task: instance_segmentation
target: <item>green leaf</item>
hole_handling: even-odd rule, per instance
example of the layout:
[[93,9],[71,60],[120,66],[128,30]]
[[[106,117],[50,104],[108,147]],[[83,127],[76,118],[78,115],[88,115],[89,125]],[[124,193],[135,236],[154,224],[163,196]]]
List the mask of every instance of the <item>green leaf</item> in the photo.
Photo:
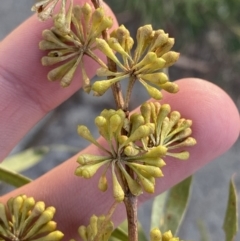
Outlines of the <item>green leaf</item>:
[[0,167],[6,168],[16,172],[20,172],[29,168],[40,162],[44,155],[45,155],[49,152],[49,148],[47,147],[42,147],[38,148],[30,148],[19,153],[8,157],[0,164]]
[[148,241],[148,240],[145,234],[141,224],[142,223],[138,222],[138,240],[141,241]]
[[31,182],[31,179],[28,178],[24,176],[13,171],[11,171],[3,167],[0,167],[0,181],[3,181],[7,183],[16,187],[20,187]]
[[198,220],[198,221],[197,223],[200,234],[200,238],[201,237],[200,241],[209,241],[211,240],[209,234],[209,232],[205,224],[202,220]]
[[116,239],[124,241],[128,241],[128,236],[127,232],[120,227],[117,227],[113,232],[111,235],[111,241],[112,240],[113,240],[112,238],[116,238]]
[[[110,241],[119,240],[123,241],[127,241],[129,240],[128,235],[128,227],[127,220],[126,220],[114,230],[111,236]],[[138,222],[138,240],[141,241],[148,241],[148,240],[145,234],[141,224],[142,223]]]
[[159,228],[163,232],[171,230],[174,235],[176,235],[182,221],[184,217],[188,203],[190,195],[190,191],[192,180],[191,176],[184,180],[180,183],[176,185],[166,193],[164,193],[154,199],[152,211],[151,228]]
[[233,241],[236,234],[238,230],[238,219],[237,200],[237,195],[235,186],[232,178],[229,185],[229,192],[227,208],[224,221],[223,228],[225,232],[226,238],[225,240],[228,241]]

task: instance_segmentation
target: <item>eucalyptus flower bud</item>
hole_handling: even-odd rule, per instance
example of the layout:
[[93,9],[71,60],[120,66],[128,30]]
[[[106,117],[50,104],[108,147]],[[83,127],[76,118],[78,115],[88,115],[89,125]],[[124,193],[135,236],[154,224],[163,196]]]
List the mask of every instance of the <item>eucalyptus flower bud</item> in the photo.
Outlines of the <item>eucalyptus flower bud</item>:
[[162,98],[162,93],[157,89],[156,88],[149,85],[144,81],[140,79],[139,81],[141,82],[146,89],[149,95],[156,100],[161,100]]
[[101,191],[105,192],[108,188],[108,184],[105,172],[104,174],[102,174],[100,178],[98,183],[98,187]]
[[171,238],[173,238],[172,232],[170,230],[166,232],[165,232],[162,237],[162,241],[171,241]]
[[161,58],[163,58],[166,62],[164,68],[167,68],[171,66],[179,59],[179,55],[180,55],[179,53],[172,51],[170,51],[161,56]]
[[155,229],[151,229],[150,234],[150,241],[162,241],[162,235],[161,231],[157,228],[153,228]]
[[114,170],[114,167],[112,167],[112,173],[113,189],[113,196],[115,200],[119,202],[123,201],[125,195],[123,189],[118,180],[116,174]]

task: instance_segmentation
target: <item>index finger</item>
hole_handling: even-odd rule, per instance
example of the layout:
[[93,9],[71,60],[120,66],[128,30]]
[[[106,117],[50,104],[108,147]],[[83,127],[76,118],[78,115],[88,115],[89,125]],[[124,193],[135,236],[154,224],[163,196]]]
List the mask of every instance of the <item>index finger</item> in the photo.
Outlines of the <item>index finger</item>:
[[[81,87],[82,83],[81,74],[77,72],[70,87],[64,89],[57,83],[50,83],[47,79],[47,74],[51,68],[41,66],[41,58],[45,53],[38,49],[39,42],[42,38],[41,35],[43,30],[51,27],[52,20],[43,23],[39,22],[35,15],[25,22],[1,42],[0,47],[0,109],[1,113],[0,124],[0,162],[4,158],[19,141],[44,115],[66,100]],[[98,65],[91,59],[86,57],[84,61],[87,74],[91,78],[95,75]],[[111,10],[105,4],[104,6],[107,15],[113,17],[115,27],[118,24]],[[87,1],[79,0],[78,3],[82,4]]]

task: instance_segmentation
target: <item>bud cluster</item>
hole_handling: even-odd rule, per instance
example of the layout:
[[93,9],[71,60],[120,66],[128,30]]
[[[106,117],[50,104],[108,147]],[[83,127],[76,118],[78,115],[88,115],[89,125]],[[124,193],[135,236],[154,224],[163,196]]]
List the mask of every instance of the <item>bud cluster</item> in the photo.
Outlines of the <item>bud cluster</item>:
[[[132,56],[132,49],[134,42],[128,30],[122,25],[110,34],[110,38],[106,40],[97,38],[96,41],[97,48],[99,49],[119,67],[120,71],[116,73],[112,72],[107,68],[101,67],[97,72],[98,76],[111,76],[112,78],[108,80],[103,80],[97,81],[93,84],[92,89],[95,93],[95,95],[102,95],[109,89],[112,84],[124,79],[129,79],[132,81],[138,80],[144,86],[151,97],[155,99],[159,100],[163,97],[159,89],[163,89],[171,93],[175,93],[178,91],[178,87],[175,83],[169,82],[168,76],[160,71],[164,68],[170,67],[172,65],[179,59],[179,53],[170,50],[174,44],[174,39],[169,37],[163,30],[153,30],[151,25],[147,25],[143,26],[138,29],[136,38],[137,42],[137,46]],[[114,52],[121,54],[122,62],[117,58]]]
[[[84,154],[79,156],[77,161],[81,165],[76,169],[75,174],[84,178],[91,178],[97,171],[100,167],[105,166],[103,173],[100,178],[98,186],[101,191],[106,191],[108,187],[106,173],[108,168],[111,167],[113,187],[113,196],[118,201],[122,201],[125,195],[122,180],[125,179],[132,194],[136,195],[140,195],[143,190],[149,193],[154,193],[155,178],[164,177],[161,168],[167,164],[162,160],[166,156],[171,156],[183,160],[187,160],[190,154],[186,151],[181,151],[177,153],[171,151],[186,146],[192,146],[196,144],[196,140],[191,137],[191,121],[183,119],[177,111],[171,112],[169,105],[161,105],[157,102],[148,102],[141,106],[141,113],[133,113],[128,120],[122,110],[105,110],[94,120],[101,136],[108,142],[108,150],[95,139],[88,128],[82,125],[78,127],[78,134],[95,145],[103,151],[105,155],[98,155]],[[131,169],[135,176],[132,176],[126,171],[126,167]]]
[[49,30],[44,30],[42,35],[44,40],[41,41],[39,45],[40,49],[49,51],[48,55],[42,58],[42,64],[45,66],[49,66],[57,64],[62,64],[59,65],[48,73],[48,80],[53,81],[60,80],[61,86],[65,87],[69,86],[78,67],[81,69],[83,82],[83,88],[88,94],[91,90],[90,81],[84,68],[83,55],[87,55],[99,63],[103,67],[108,68],[92,51],[96,48],[95,39],[101,36],[102,32],[103,31],[112,26],[113,22],[112,18],[105,15],[103,8],[93,9],[87,2],[82,6],[77,5],[73,6],[71,1],[68,9],[66,12],[66,6],[63,4],[60,12],[54,16],[54,27]]
[[[114,229],[114,226],[112,222],[106,219],[106,217],[102,215],[98,217],[94,215],[90,217],[90,224],[87,226],[80,226],[78,230],[78,233],[82,240],[85,241],[93,241],[97,236],[97,240],[100,241],[108,241]],[[76,241],[73,239],[69,240],[72,241]]]
[[51,206],[46,208],[44,202],[36,202],[32,197],[28,197],[25,195],[21,195],[14,198],[10,198],[7,203],[6,208],[4,204],[0,203],[0,240],[20,240],[31,241],[35,240],[40,241],[56,241],[61,240],[64,236],[62,232],[56,230],[57,223],[52,220],[55,213],[55,208]]
[[155,228],[150,231],[150,241],[184,241],[182,240],[181,240],[177,237],[175,237],[173,236],[171,231],[170,230],[162,234],[160,230],[157,228]]

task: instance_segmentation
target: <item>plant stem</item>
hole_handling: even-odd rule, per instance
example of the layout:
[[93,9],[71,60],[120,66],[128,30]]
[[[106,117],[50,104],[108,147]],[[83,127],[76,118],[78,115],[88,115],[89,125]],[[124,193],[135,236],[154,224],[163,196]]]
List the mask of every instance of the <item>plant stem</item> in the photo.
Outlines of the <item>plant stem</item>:
[[126,109],[127,111],[129,104],[131,95],[134,84],[136,80],[136,79],[135,77],[131,77],[127,88],[127,92],[124,105],[124,109]]
[[134,195],[129,191],[129,192],[125,194],[125,197],[124,202],[126,210],[128,223],[128,233],[129,241],[138,241],[138,229],[137,224],[138,226],[137,217],[137,197]]
[[[138,230],[137,223],[138,225],[137,214],[137,197],[131,193],[126,182],[123,177],[123,184],[125,188],[125,195],[124,202],[126,209],[128,224],[128,231],[129,241],[138,241]],[[115,101],[118,109],[123,109],[126,113],[126,118],[128,115],[128,106],[130,99],[132,88],[135,81],[133,78],[130,82],[129,88],[129,92],[126,98],[126,104],[125,102],[122,93],[121,86],[119,82],[112,85],[112,89]],[[117,67],[116,63],[109,58],[107,58],[107,61],[108,69],[113,72],[117,72]],[[101,0],[91,0],[95,8],[101,7]],[[105,29],[102,33],[102,35],[103,39],[107,40],[108,38],[108,33]],[[126,167],[126,171],[134,178],[134,174],[130,168]],[[115,76],[110,76],[109,79],[113,78]]]
[[[117,108],[118,109],[122,109],[126,111],[124,108],[124,99],[122,95],[121,87],[120,83],[116,83],[112,85],[112,90],[114,97]],[[107,61],[108,69],[113,72],[117,72],[117,67],[115,62],[114,62],[109,58],[107,58]],[[101,1],[102,0],[91,0],[95,8],[95,9],[100,7],[102,6]],[[102,33],[102,35],[103,39],[107,40],[108,38],[108,33],[105,29]],[[108,79],[114,78],[114,76],[109,76]]]

